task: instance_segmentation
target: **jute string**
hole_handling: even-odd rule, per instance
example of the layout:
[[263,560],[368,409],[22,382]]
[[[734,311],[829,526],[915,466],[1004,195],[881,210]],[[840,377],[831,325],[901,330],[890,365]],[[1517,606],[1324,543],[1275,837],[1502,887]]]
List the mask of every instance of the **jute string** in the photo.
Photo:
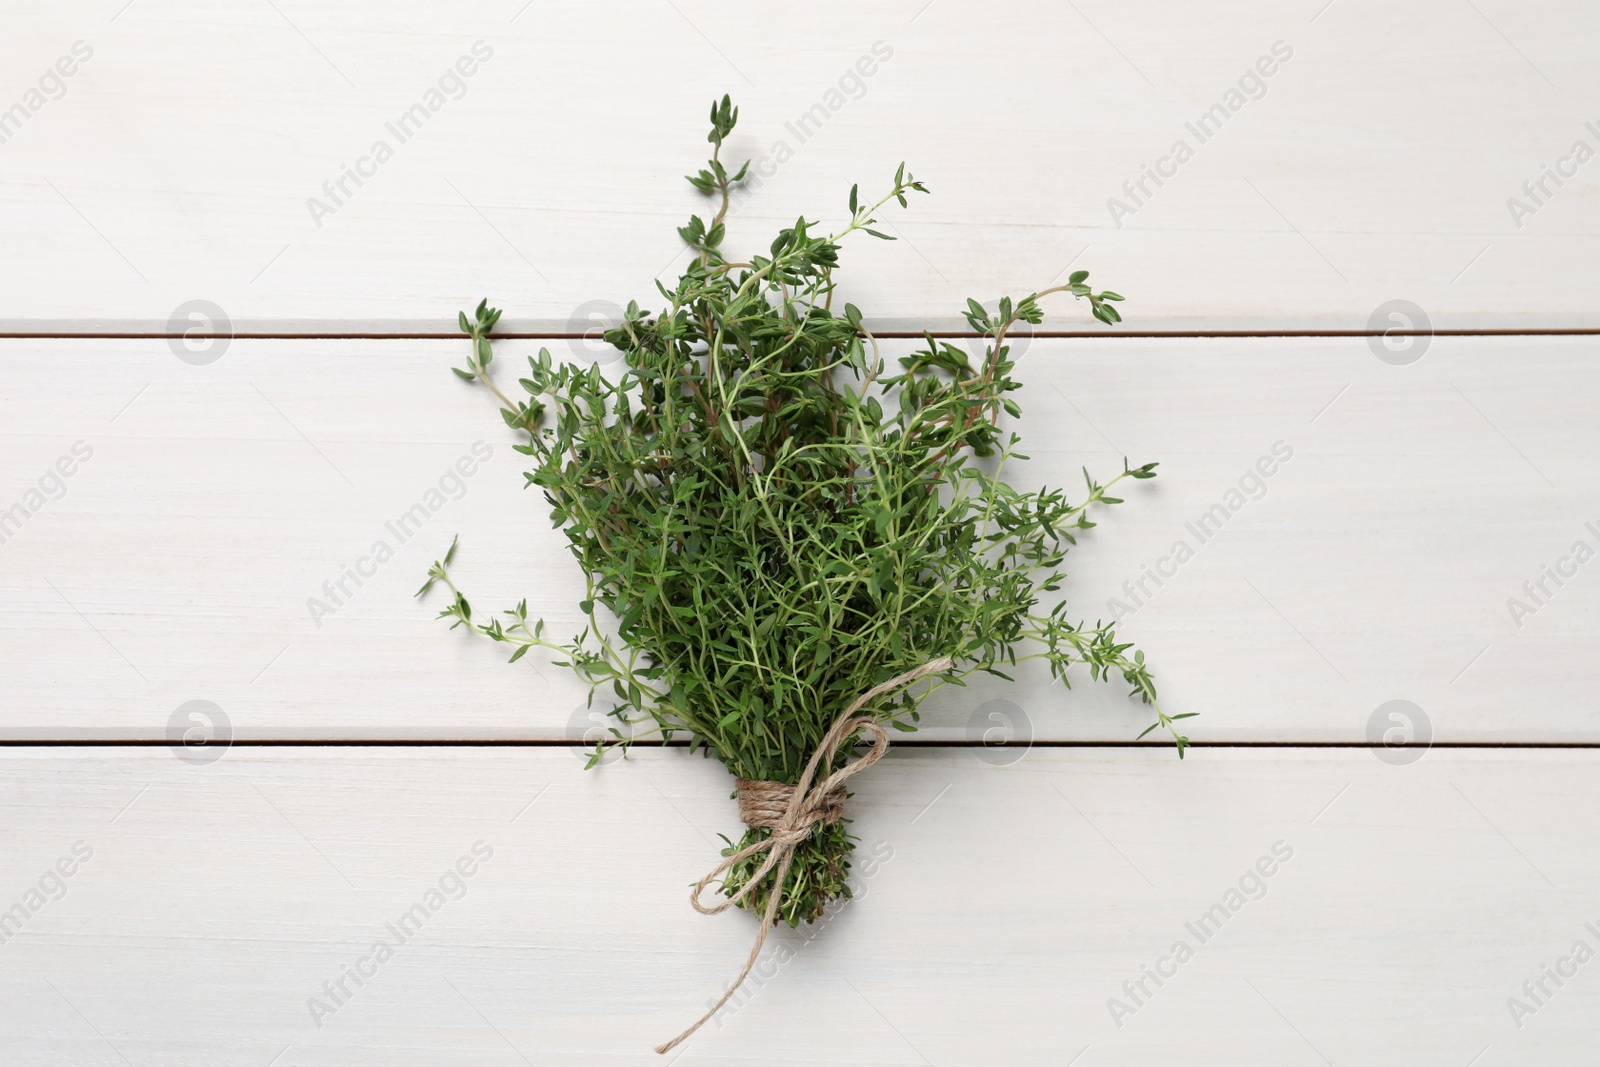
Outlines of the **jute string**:
[[[737,780],[741,813],[748,826],[771,826],[770,836],[730,855],[698,882],[689,899],[694,908],[705,915],[718,914],[734,906],[752,892],[772,868],[778,869],[756,939],[741,973],[717,1003],[681,1034],[654,1050],[663,1055],[691,1036],[726,1004],[750,974],[775,923],[785,881],[797,846],[808,838],[817,822],[834,823],[843,815],[843,782],[880,760],[889,747],[889,732],[872,717],[853,717],[867,702],[926,676],[950,669],[953,660],[941,657],[869,689],[856,699],[839,717],[812,754],[797,784],[791,787],[778,783]],[[760,852],[768,853],[762,863],[737,892],[715,906],[705,907],[699,900],[705,888],[743,860]],[[813,784],[819,766],[830,765],[842,743],[859,732],[871,735],[870,750]]]

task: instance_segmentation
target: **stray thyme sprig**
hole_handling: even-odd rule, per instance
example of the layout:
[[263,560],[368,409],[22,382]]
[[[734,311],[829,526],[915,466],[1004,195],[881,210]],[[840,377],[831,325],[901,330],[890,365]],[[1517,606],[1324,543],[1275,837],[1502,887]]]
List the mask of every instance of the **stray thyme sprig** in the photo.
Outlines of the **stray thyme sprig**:
[[[729,173],[720,152],[739,115],[726,96],[711,111],[712,159],[688,181],[717,208],[708,218],[694,216],[678,232],[698,255],[672,288],[656,283],[664,306],[650,314],[634,301],[604,339],[626,355],[625,367],[608,379],[597,365],[560,364],[542,349],[518,383],[527,399],[507,396],[491,378],[492,330],[501,313],[483,303],[459,324],[472,341],[467,366],[454,373],[493,392],[507,426],[527,433],[528,484],[539,486],[586,580],[582,629],[568,640],[550,640],[523,604],[483,623],[448,578],[449,553],[428,572],[455,595],[441,615],[513,647],[513,661],[537,645],[616,700],[619,725],[652,724],[666,739],[683,733],[742,779],[792,784],[846,705],[873,686],[945,655],[955,663],[928,686],[883,697],[865,710],[896,730],[914,731],[928,693],[981,672],[1005,678],[1018,663],[1042,658],[1057,679],[1081,663],[1097,681],[1118,673],[1184,753],[1188,741],[1160,706],[1144,656],[1117,639],[1109,623],[1074,623],[1058,599],[1062,560],[1096,507],[1122,503],[1108,491],[1123,481],[1154,478],[1156,463],[1128,466],[1102,485],[1085,472],[1087,494],[1076,502],[1054,488],[1023,492],[1002,479],[1021,439],[1003,421],[1020,417],[1008,335],[1017,322],[1041,323],[1043,298],[1062,293],[1087,302],[1097,320],[1116,324],[1120,294],[1092,289],[1083,270],[1056,286],[989,308],[969,300],[965,319],[987,342],[982,360],[934,337],[890,368],[854,304],[833,311],[840,242],[858,230],[878,239],[877,212],[928,190],[901,164],[887,193],[867,205],[851,187],[847,221],[831,235],[803,216],[779,232],[764,253],[731,260],[723,250],[730,193],[749,167]],[[816,918],[830,900],[847,896],[851,835],[836,821],[818,824],[797,851],[784,886],[760,885],[740,903],[760,913],[778,888],[781,918],[793,925]],[[751,877],[759,856],[732,869],[723,888],[731,896]],[[771,832],[752,828],[724,856]]]

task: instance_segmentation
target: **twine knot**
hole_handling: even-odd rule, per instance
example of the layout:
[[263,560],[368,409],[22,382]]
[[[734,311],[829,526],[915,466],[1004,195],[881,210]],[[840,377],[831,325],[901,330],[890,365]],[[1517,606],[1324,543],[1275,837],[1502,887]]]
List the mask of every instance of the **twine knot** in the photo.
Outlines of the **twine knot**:
[[[772,836],[791,839],[797,844],[810,834],[812,828],[816,823],[835,824],[843,817],[845,793],[841,788],[820,797],[815,789],[810,796],[804,798],[791,826],[785,818],[796,787],[776,782],[737,778],[736,785],[740,815],[745,824],[752,829],[771,828]],[[870,720],[857,720],[864,724]]]
[[[697,883],[690,897],[691,906],[703,914],[718,914],[734,906],[751,893],[774,867],[778,868],[756,940],[741,973],[717,1003],[683,1033],[654,1050],[663,1055],[692,1035],[727,1003],[749,975],[774,924],[796,847],[810,836],[817,823],[835,824],[843,815],[844,781],[880,760],[889,747],[889,732],[873,718],[853,716],[871,700],[926,676],[950,669],[954,661],[942,656],[869,689],[856,699],[841,715],[812,754],[797,784],[790,786],[782,783],[736,779],[741,817],[752,829],[771,828],[768,836],[732,853]],[[743,886],[721,903],[708,907],[699,901],[704,890],[740,862],[763,851],[768,853],[760,866],[746,880]],[[870,734],[870,747],[865,754],[848,762],[813,786],[819,764],[831,764],[843,741],[859,733]]]

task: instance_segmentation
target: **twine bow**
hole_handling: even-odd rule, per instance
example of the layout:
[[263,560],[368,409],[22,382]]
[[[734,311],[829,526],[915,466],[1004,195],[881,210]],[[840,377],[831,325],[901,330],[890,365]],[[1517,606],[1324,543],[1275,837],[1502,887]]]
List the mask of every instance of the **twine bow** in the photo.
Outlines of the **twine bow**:
[[[770,869],[777,868],[777,873],[754,945],[740,974],[718,1002],[680,1035],[654,1050],[663,1055],[687,1039],[727,1003],[751,972],[774,925],[785,881],[797,846],[808,838],[817,822],[836,822],[842,811],[841,787],[848,778],[879,761],[889,748],[889,732],[871,717],[854,718],[854,714],[874,698],[900,688],[923,677],[950,669],[954,662],[948,657],[941,657],[871,688],[856,699],[841,715],[812,754],[780,817],[774,823],[762,818],[759,824],[772,826],[769,836],[733,853],[698,882],[691,894],[690,903],[701,914],[718,914],[737,904],[755,889]],[[707,908],[699,899],[705,888],[743,860],[765,850],[766,859],[737,892],[719,904]],[[859,731],[872,735],[869,751],[812,785],[818,766],[831,763],[841,744]],[[740,799],[747,823],[757,808]]]

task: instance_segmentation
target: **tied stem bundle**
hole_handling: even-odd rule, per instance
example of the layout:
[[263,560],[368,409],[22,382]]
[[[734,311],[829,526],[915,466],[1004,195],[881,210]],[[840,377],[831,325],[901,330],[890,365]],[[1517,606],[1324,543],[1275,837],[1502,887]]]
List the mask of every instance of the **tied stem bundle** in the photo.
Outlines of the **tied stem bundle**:
[[[837,822],[842,812],[842,799],[838,796],[846,779],[878,762],[889,748],[889,732],[870,717],[852,717],[870,701],[926,676],[948,670],[954,665],[950,657],[940,657],[876,686],[861,695],[840,716],[809,760],[799,782],[791,788],[775,783],[751,783],[741,779],[741,811],[753,829],[765,824],[770,816],[764,809],[773,794],[787,789],[789,797],[781,815],[771,826],[770,835],[733,853],[698,882],[690,896],[691,905],[704,915],[718,914],[742,902],[774,865],[778,869],[773,882],[780,888],[770,893],[755,942],[741,972],[719,1001],[682,1033],[654,1050],[663,1055],[692,1035],[727,1003],[749,975],[774,924],[796,845],[808,838],[817,822]],[[707,908],[699,899],[707,886],[741,861],[762,852],[768,853],[754,876],[722,902]],[[813,786],[812,781],[819,766],[831,763],[841,743],[862,731],[873,737],[868,752],[846,764]],[[746,793],[761,793],[760,799],[746,800]]]
[[[929,335],[884,354],[859,308],[841,299],[837,277],[844,242],[865,236],[891,241],[876,216],[929,190],[901,164],[883,196],[863,198],[853,185],[832,231],[803,216],[745,255],[726,252],[732,191],[748,174],[720,160],[739,113],[726,96],[710,108],[712,158],[688,181],[715,206],[677,230],[692,253],[675,285],[657,282],[661,303],[652,311],[633,300],[603,334],[621,362],[560,362],[542,348],[509,396],[491,372],[498,312],[485,301],[458,319],[472,346],[456,376],[489,390],[517,444],[584,581],[576,634],[553,638],[525,600],[496,617],[477,616],[449,573],[454,543],[418,593],[441,583],[451,595],[440,616],[510,647],[512,662],[537,648],[611,701],[610,736],[597,743],[589,763],[645,734],[688,738],[690,751],[717,757],[739,781],[748,830],[693,893],[694,907],[711,914],[736,906],[762,918],[743,982],[774,925],[814,922],[833,901],[849,898],[853,839],[843,818],[843,783],[882,756],[890,730],[915,732],[928,694],[985,673],[1003,680],[1030,659],[1070,685],[1069,668],[1098,680],[1120,675],[1183,752],[1187,740],[1160,706],[1145,656],[1117,637],[1112,623],[1076,621],[1061,596],[1064,557],[1098,508],[1122,503],[1113,488],[1155,477],[1155,463],[1123,467],[1102,483],[1087,473],[1081,496],[1046,486],[1024,492],[1006,481],[1007,464],[1022,459],[1013,331],[1043,322],[1046,296],[1072,297],[1108,326],[1120,322],[1118,293],[1093,289],[1080,269],[1055,286],[961,311],[979,351]],[[860,759],[838,766],[846,741],[861,734],[870,744]],[[727,899],[713,906],[700,901],[713,881]]]

